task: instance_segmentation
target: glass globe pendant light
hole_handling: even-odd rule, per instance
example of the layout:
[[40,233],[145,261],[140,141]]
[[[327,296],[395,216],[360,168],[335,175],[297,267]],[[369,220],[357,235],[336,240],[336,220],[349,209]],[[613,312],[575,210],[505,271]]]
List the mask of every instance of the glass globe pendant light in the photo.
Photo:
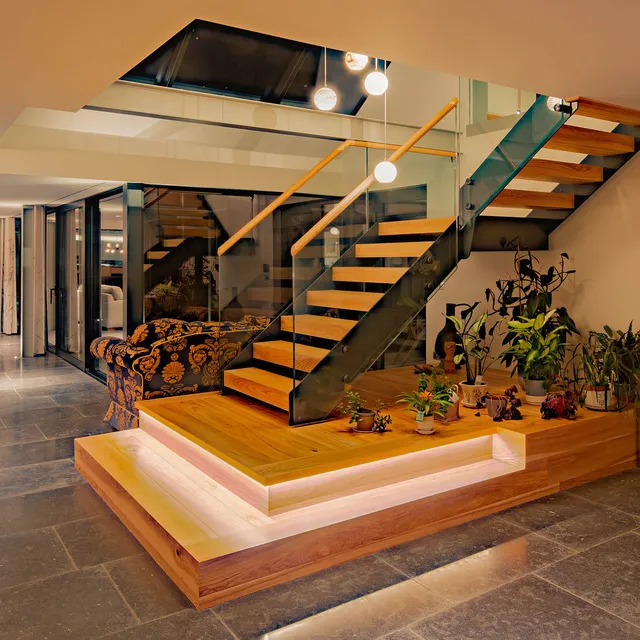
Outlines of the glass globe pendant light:
[[367,66],[369,59],[367,55],[361,54],[351,52],[347,52],[344,57],[347,68],[352,71],[357,72],[361,71]]
[[385,74],[377,70],[377,57],[375,60],[375,70],[367,75],[364,82],[365,90],[371,95],[377,96],[382,95],[385,93],[388,87],[388,80]]
[[[385,92],[384,101],[384,143],[385,159],[377,164],[374,170],[374,177],[379,183],[386,184],[392,183],[397,178],[397,169],[394,163],[388,160],[386,155],[387,151],[387,97]],[[386,75],[382,74],[385,79],[386,82]],[[386,71],[386,63],[385,65],[385,73]]]
[[324,86],[318,89],[313,96],[313,102],[317,108],[323,111],[330,111],[337,105],[337,94],[333,89],[327,86],[327,50],[325,46],[324,51]]

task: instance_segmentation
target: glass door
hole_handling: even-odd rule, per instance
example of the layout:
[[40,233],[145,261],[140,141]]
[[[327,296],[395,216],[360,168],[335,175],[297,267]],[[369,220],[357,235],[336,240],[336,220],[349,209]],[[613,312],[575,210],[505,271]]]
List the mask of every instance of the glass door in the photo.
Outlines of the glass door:
[[46,220],[46,237],[45,241],[46,249],[46,268],[45,272],[46,290],[47,319],[46,346],[47,350],[55,352],[57,343],[56,339],[57,317],[57,288],[56,284],[57,268],[57,263],[56,256],[57,252],[56,237],[56,212],[47,213]]

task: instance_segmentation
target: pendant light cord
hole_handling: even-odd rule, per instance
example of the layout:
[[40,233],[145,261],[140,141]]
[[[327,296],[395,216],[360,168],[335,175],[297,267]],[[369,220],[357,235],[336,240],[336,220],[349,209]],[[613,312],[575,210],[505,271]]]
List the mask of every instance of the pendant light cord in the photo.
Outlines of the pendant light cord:
[[[387,158],[387,91],[385,91],[384,96],[384,153],[385,161]],[[384,74],[386,78],[386,59],[384,65]],[[376,65],[377,67],[377,62]]]
[[327,84],[327,49],[328,48],[324,47],[324,85],[326,88]]

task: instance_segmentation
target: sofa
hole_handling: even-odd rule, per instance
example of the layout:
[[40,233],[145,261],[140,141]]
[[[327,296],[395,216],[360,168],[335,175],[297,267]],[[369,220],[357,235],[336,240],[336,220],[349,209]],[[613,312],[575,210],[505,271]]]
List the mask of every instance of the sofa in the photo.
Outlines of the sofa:
[[122,289],[117,286],[103,285],[101,287],[101,302],[102,328],[119,329],[123,328],[124,306],[124,298]]
[[90,349],[93,356],[105,361],[107,369],[107,388],[111,402],[104,420],[113,428],[120,430],[138,427],[137,401],[218,390],[221,386],[222,370],[248,343],[270,323],[271,318],[246,315],[239,322],[189,322],[172,319],[158,319],[139,326],[126,340],[111,338],[98,338],[92,342]]

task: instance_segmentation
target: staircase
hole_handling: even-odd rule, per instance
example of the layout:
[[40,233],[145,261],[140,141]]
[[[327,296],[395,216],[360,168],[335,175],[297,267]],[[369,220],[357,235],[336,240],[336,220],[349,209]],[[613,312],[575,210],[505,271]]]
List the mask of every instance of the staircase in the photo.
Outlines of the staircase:
[[[430,296],[476,245],[476,230],[490,223],[491,238],[497,238],[504,227],[526,230],[530,224],[544,224],[545,237],[634,155],[640,135],[640,111],[578,98],[560,104],[541,95],[461,189],[461,219],[425,218],[377,222],[304,290],[294,285],[294,302],[224,370],[224,391],[241,394],[287,412],[292,426],[325,420],[344,394],[344,389],[373,364],[414,317],[422,311]],[[294,274],[297,260],[304,259],[304,253],[294,258]],[[571,117],[580,126],[566,124]],[[599,126],[587,127],[595,121],[602,121]]]

